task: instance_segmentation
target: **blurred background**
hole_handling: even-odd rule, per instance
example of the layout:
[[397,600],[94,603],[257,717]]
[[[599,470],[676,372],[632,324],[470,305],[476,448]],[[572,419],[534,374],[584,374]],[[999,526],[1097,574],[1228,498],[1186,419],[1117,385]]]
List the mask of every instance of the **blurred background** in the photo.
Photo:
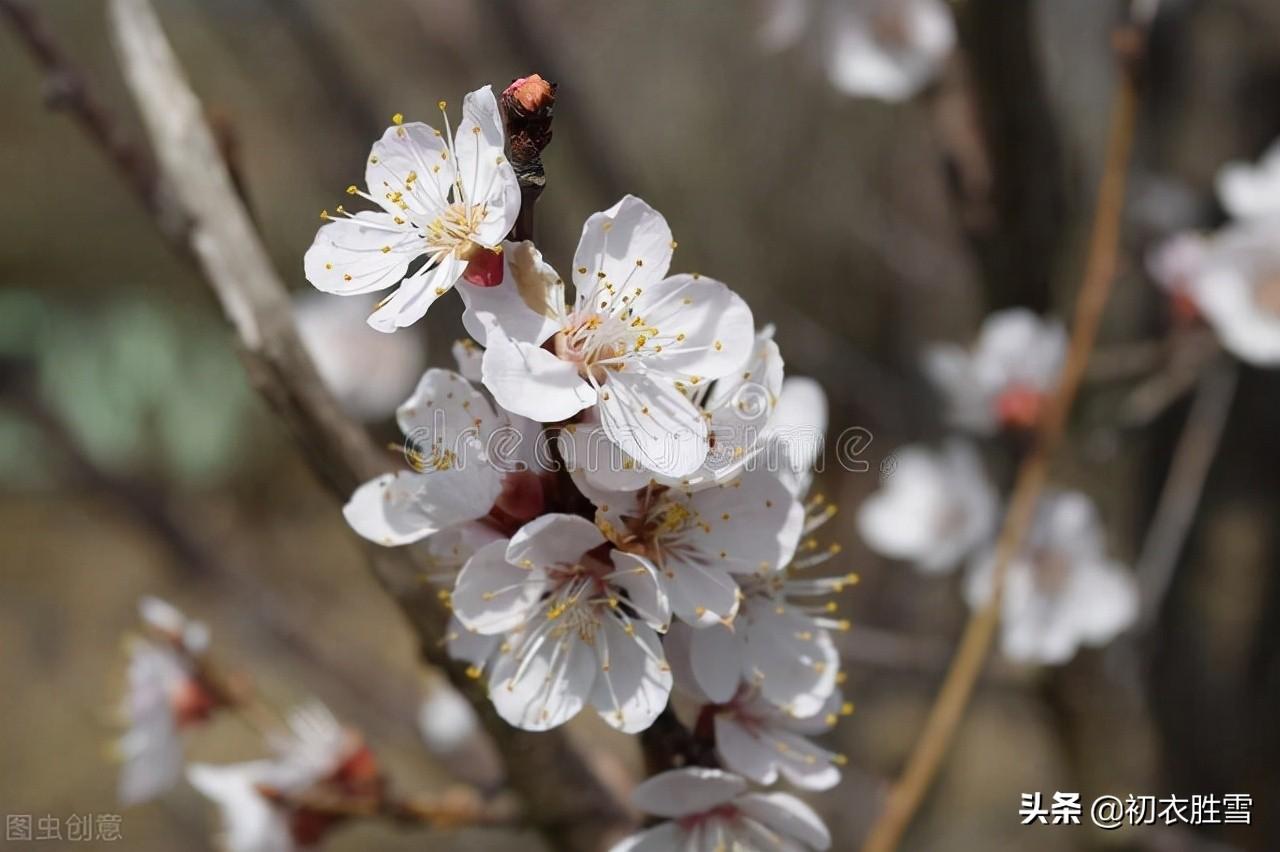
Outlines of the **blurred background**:
[[[853,531],[853,512],[895,446],[941,435],[939,406],[916,368],[921,342],[969,339],[987,311],[1019,304],[1065,317],[1079,272],[1114,78],[1110,33],[1120,5],[1112,0],[968,0],[955,4],[963,49],[928,93],[901,106],[852,99],[832,89],[810,44],[775,53],[760,48],[761,17],[751,3],[404,0],[166,0],[156,3],[171,39],[218,126],[277,266],[303,292],[302,261],[323,208],[336,205],[392,113],[433,122],[436,101],[535,71],[559,83],[555,137],[545,156],[549,185],[538,207],[538,244],[552,264],[567,266],[584,218],[632,191],[665,213],[680,244],[673,267],[726,280],[776,332],[789,372],[818,378],[830,396],[832,433],[857,425],[872,432],[866,474],[827,468],[816,486],[845,510],[823,530],[844,547],[843,566],[863,577],[843,603],[855,626],[842,637],[854,714],[830,738],[850,759],[843,784],[811,800],[832,826],[837,849],[854,849],[916,736],[967,613],[955,577],[932,580],[870,555]],[[416,714],[427,685],[407,627],[371,578],[340,515],[246,381],[224,321],[206,286],[174,255],[112,167],[67,118],[47,108],[54,93],[9,30],[0,34],[0,333],[0,809],[9,814],[116,813],[116,769],[106,756],[137,597],[157,593],[211,624],[218,658],[251,672],[269,700],[284,705],[314,694],[367,734],[402,786],[441,789],[451,776],[421,745]],[[1280,376],[1243,368],[1231,416],[1172,584],[1154,623],[1056,670],[990,666],[938,784],[904,846],[912,850],[1272,850],[1280,848],[1280,574]],[[1144,276],[1141,258],[1153,241],[1181,227],[1217,224],[1211,179],[1224,160],[1254,157],[1280,133],[1280,6],[1269,0],[1170,0],[1153,30],[1119,278],[1104,327],[1101,355],[1162,337],[1169,322],[1165,300]],[[1087,491],[1102,506],[1113,554],[1135,559],[1188,409],[1176,388],[1140,422],[1117,416],[1137,379],[1087,386],[1054,479]],[[1018,826],[1019,793],[1059,790],[1095,795],[1248,792],[1254,797],[1253,826],[1128,830]],[[144,138],[113,58],[99,0],[41,0],[35,7],[130,139]],[[211,849],[212,809],[189,788],[123,814],[124,849]],[[429,835],[372,824],[339,831],[329,849],[537,849],[535,839],[492,830]],[[224,762],[258,755],[253,733],[225,718],[191,742],[194,758]],[[403,335],[435,365],[450,366],[459,311],[439,310]],[[583,718],[574,729],[604,760],[635,767],[634,744]]]

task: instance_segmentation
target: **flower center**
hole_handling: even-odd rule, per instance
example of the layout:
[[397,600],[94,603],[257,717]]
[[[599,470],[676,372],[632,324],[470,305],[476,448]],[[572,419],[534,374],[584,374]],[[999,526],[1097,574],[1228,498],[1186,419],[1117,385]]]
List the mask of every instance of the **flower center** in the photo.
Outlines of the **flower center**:
[[463,260],[470,260],[485,249],[471,240],[485,218],[487,210],[485,205],[474,206],[456,201],[448,205],[443,214],[425,225],[423,236],[430,253],[451,252]]
[[179,729],[187,728],[206,721],[218,704],[217,698],[196,678],[186,678],[170,692],[170,706]]
[[610,371],[620,371],[625,367],[620,359],[627,351],[624,335],[627,327],[612,316],[591,313],[584,316],[574,314],[564,328],[553,337],[554,353],[561,359],[576,364],[582,377],[599,384],[604,384]]
[[1025,385],[1014,384],[1008,387],[998,397],[995,404],[997,419],[1002,428],[1018,430],[1032,429],[1038,422],[1044,407],[1045,395],[1039,391]]

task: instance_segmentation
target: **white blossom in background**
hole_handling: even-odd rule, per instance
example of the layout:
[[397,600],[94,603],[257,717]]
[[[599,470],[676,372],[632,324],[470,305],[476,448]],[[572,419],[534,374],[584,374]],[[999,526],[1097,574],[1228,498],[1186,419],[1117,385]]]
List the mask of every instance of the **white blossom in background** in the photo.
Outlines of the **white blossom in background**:
[[722,852],[741,849],[756,852],[820,852],[831,847],[829,830],[812,809],[790,794],[748,792],[748,782],[741,776],[715,769],[687,768],[668,771],[652,777],[638,785],[632,795],[632,803],[642,812],[668,820],[631,836],[612,847],[612,852]]
[[775,410],[767,431],[767,437],[773,446],[779,448],[779,474],[788,488],[799,497],[807,493],[812,482],[813,473],[823,451],[828,420],[828,404],[826,395],[819,383],[809,377],[791,376],[783,381]]
[[862,502],[856,519],[860,536],[870,548],[883,556],[908,561],[925,574],[951,571],[994,534],[999,498],[988,480],[976,449],[969,442],[952,438],[938,451],[918,444],[896,450],[892,457],[894,464],[884,471],[881,487]]
[[384,474],[358,487],[342,512],[352,528],[366,539],[389,546],[411,543],[455,525],[478,520],[497,509],[525,521],[541,510],[541,484],[526,454],[532,450],[536,426],[495,411],[488,399],[457,373],[433,368],[424,374],[413,395],[397,409],[396,419],[409,444],[408,459],[414,469]]
[[1038,422],[1048,397],[1056,385],[1065,360],[1067,341],[1066,329],[1056,320],[1045,320],[1023,307],[994,312],[984,322],[971,349],[948,343],[932,344],[924,349],[923,368],[947,404],[949,421],[953,426],[981,435],[991,435],[1001,428],[1031,428]]
[[1280,141],[1276,141],[1263,155],[1257,163],[1232,162],[1223,166],[1216,177],[1216,188],[1219,199],[1227,212],[1238,221],[1280,220]]
[[732,623],[716,622],[695,629],[681,623],[673,624],[665,642],[673,658],[687,663],[685,680],[714,703],[729,703],[744,684],[757,692],[762,698],[793,717],[810,717],[823,711],[837,690],[840,660],[831,632],[848,630],[849,621],[836,617],[836,602],[822,599],[842,592],[858,580],[854,574],[807,578],[803,572],[823,564],[841,551],[837,544],[821,548],[811,534],[834,514],[834,507],[815,497],[810,503],[797,555],[783,570],[738,577],[740,606]]
[[688,395],[707,382],[729,374],[748,358],[754,337],[752,315],[746,304],[723,284],[695,274],[666,276],[675,243],[664,217],[640,199],[628,195],[610,209],[589,217],[574,257],[573,280],[576,296],[572,306],[565,303],[563,281],[546,301],[553,323],[538,323],[530,333],[525,300],[507,300],[512,310],[495,312],[484,328],[483,382],[500,407],[538,422],[559,422],[591,408],[611,441],[645,468],[667,476],[686,476],[702,466],[708,451],[708,425]]
[[1202,316],[1197,293],[1198,280],[1211,246],[1211,239],[1205,235],[1191,230],[1176,234],[1157,245],[1146,254],[1145,263],[1148,273],[1170,299],[1173,315],[1179,322],[1191,322]]
[[957,37],[954,17],[944,0],[768,0],[760,39],[766,49],[779,50],[802,41],[809,32],[818,43],[831,84],[847,95],[899,102],[915,96],[936,78],[955,47]]
[[399,115],[369,153],[365,174],[366,190],[348,186],[348,194],[375,203],[379,210],[350,213],[339,205],[336,218],[323,213],[325,221],[303,261],[307,279],[320,291],[348,296],[366,294],[400,285],[368,318],[368,325],[381,332],[391,332],[420,320],[435,301],[451,289],[474,262],[478,280],[487,280],[489,268],[502,263],[496,253],[516,220],[520,203],[519,185],[504,152],[504,134],[497,101],[487,85],[468,94],[463,101],[463,119],[451,137],[446,114],[444,133],[420,122],[404,123]]
[[654,565],[673,614],[687,623],[704,626],[735,618],[741,597],[739,577],[774,574],[791,561],[804,525],[803,508],[776,475],[766,470],[747,471],[732,481],[691,491],[654,484],[631,492],[601,492],[586,486],[583,490],[596,506],[596,523],[617,548],[646,557]]
[[425,368],[425,341],[410,335],[384,335],[371,330],[363,321],[373,306],[358,297],[345,299],[317,292],[305,292],[294,297],[293,316],[303,344],[325,383],[344,410],[356,418],[367,421],[380,420],[390,415],[413,388]]
[[126,806],[145,802],[170,789],[181,777],[184,758],[182,731],[206,721],[219,702],[199,676],[196,660],[206,651],[210,637],[204,624],[188,619],[171,604],[149,596],[139,601],[139,614],[152,636],[130,640],[126,695],[122,709],[128,728],[115,747],[122,762],[118,790],[119,801]]
[[[1010,561],[1005,579],[1001,615],[1002,652],[1012,660],[1056,664],[1068,662],[1080,646],[1102,646],[1129,627],[1137,617],[1137,590],[1130,569],[1107,556],[1102,525],[1093,502],[1079,492],[1048,492],[1042,497],[1031,529],[1020,553]],[[971,606],[980,608],[990,597],[995,561],[994,549],[976,558],[966,580],[965,594]]]
[[451,599],[455,616],[470,632],[503,638],[495,656],[486,660],[490,697],[498,713],[511,725],[527,730],[546,730],[561,725],[590,704],[609,725],[630,734],[647,728],[666,705],[673,679],[657,634],[667,629],[671,611],[654,565],[643,557],[607,547],[608,541],[594,524],[576,515],[547,514],[523,526],[509,542],[497,541],[478,550],[461,570]]
[[271,738],[274,758],[230,765],[191,764],[186,771],[190,784],[218,807],[222,818],[221,847],[228,852],[300,852],[316,848],[336,821],[333,815],[310,810],[291,800],[307,794],[365,796],[375,793],[380,782],[378,766],[359,734],[340,725],[323,705],[311,704],[291,712],[288,732]]

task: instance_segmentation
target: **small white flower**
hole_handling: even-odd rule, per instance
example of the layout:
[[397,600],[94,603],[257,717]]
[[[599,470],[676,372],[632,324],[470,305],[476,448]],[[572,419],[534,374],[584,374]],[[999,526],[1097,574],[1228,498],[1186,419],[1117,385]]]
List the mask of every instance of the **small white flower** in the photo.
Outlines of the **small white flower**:
[[593,523],[575,515],[547,514],[523,526],[509,542],[497,541],[478,550],[460,572],[452,598],[454,613],[466,628],[478,634],[503,637],[496,656],[481,660],[488,667],[490,697],[498,713],[513,726],[528,730],[546,730],[567,722],[589,703],[609,725],[630,734],[647,728],[666,705],[673,680],[657,634],[669,623],[669,606],[653,565],[642,557],[607,547],[609,543]]
[[848,0],[834,6],[828,37],[828,74],[835,87],[849,95],[877,98],[892,102],[904,101],[916,95],[935,79],[956,44],[955,23],[948,5],[940,0]]
[[876,552],[891,558],[911,561],[918,570],[928,573],[949,572],[990,537],[994,529],[998,503],[995,490],[988,481],[975,448],[967,442],[951,438],[940,452],[914,444],[893,453],[894,466],[885,472],[881,488],[865,500],[858,511],[858,529],[864,541]]
[[181,776],[183,760],[182,731],[207,720],[220,701],[199,676],[196,659],[208,646],[208,631],[202,623],[188,620],[183,614],[166,602],[148,596],[138,604],[142,619],[155,635],[155,639],[133,639],[130,644],[126,695],[122,710],[129,728],[116,746],[122,762],[118,795],[124,805],[134,805],[149,800],[171,788]]
[[541,487],[538,473],[530,467],[527,454],[533,450],[535,425],[495,412],[490,402],[459,374],[435,368],[425,372],[413,396],[397,409],[397,422],[408,439],[411,470],[385,474],[358,487],[342,512],[357,534],[388,547],[417,541],[454,525],[482,519],[496,508],[523,521],[541,510]]
[[1220,169],[1216,181],[1217,194],[1225,210],[1237,220],[1259,220],[1280,218],[1280,140],[1266,151],[1257,164],[1241,162],[1228,163]]
[[633,803],[640,811],[669,820],[630,836],[613,847],[611,852],[722,852],[726,850],[748,850],[754,852],[820,852],[831,847],[830,832],[815,812],[794,796],[782,793],[750,793],[747,781],[740,776],[716,769],[687,768],[668,771],[652,777],[637,786],[632,795]]
[[368,797],[377,795],[381,783],[378,765],[358,734],[341,726],[324,707],[314,703],[294,711],[289,718],[290,731],[269,740],[275,755],[272,759],[231,765],[192,764],[187,770],[188,782],[217,805],[222,817],[221,847],[230,852],[301,852],[317,848],[329,829],[340,820],[336,815],[312,810],[292,800],[315,790],[330,796]]
[[[483,322],[486,348],[482,364],[484,383],[504,409],[540,422],[560,422],[592,407],[609,439],[645,468],[668,477],[690,475],[702,465],[708,452],[708,424],[688,396],[705,383],[729,374],[749,356],[754,330],[749,307],[723,284],[697,275],[666,276],[675,242],[664,218],[640,199],[627,195],[616,206],[588,218],[574,258],[573,281],[577,295],[573,306],[566,305],[562,281],[546,297],[545,309],[555,321],[529,323],[528,298],[506,300],[515,311],[497,311]],[[469,298],[487,295],[473,290]]]
[[294,298],[293,313],[302,342],[326,385],[347,413],[363,420],[379,420],[388,416],[405,397],[423,372],[425,358],[423,341],[409,335],[387,335],[374,332],[363,321],[371,305],[358,298],[344,299],[317,292],[305,292]]
[[923,365],[925,371],[948,403],[948,418],[954,426],[983,435],[993,434],[1000,427],[1029,428],[1035,425],[1042,413],[1047,396],[1055,387],[1065,359],[1067,340],[1065,329],[1056,321],[1044,320],[1027,309],[1015,308],[992,313],[984,322],[972,350],[951,344],[936,344],[926,347]]
[[[369,326],[386,333],[419,321],[433,303],[453,287],[472,261],[490,266],[500,262],[494,254],[516,220],[520,202],[519,185],[504,152],[504,135],[496,99],[488,85],[465,96],[462,121],[450,140],[446,115],[444,134],[421,122],[403,123],[400,115],[372,148],[365,173],[367,192],[349,186],[348,193],[376,203],[382,210],[348,213],[340,205],[337,219],[321,214],[326,220],[304,260],[306,277],[318,290],[341,295],[366,294],[401,285],[368,319]],[[415,261],[421,266],[406,276]]]
[[703,626],[734,619],[741,599],[738,577],[773,574],[791,561],[804,524],[803,508],[776,475],[764,470],[747,471],[732,481],[694,490],[652,484],[631,492],[603,492],[584,486],[582,490],[597,506],[596,522],[617,547],[645,556],[656,566],[673,614],[691,624]]
[[806,579],[801,572],[824,563],[841,551],[838,545],[820,547],[811,533],[834,515],[834,507],[817,497],[809,503],[803,541],[796,556],[782,572],[739,577],[740,605],[732,624],[717,623],[695,629],[674,623],[665,641],[674,659],[687,662],[686,682],[693,681],[701,693],[714,703],[729,703],[744,683],[759,693],[761,697],[793,717],[809,717],[822,711],[837,687],[840,659],[830,631],[849,629],[849,621],[835,617],[836,602],[815,600],[839,593],[858,580],[854,574]]
[[1190,287],[1191,297],[1226,349],[1244,361],[1263,367],[1280,365],[1280,219],[1229,224],[1209,238]]
[[800,42],[807,32],[813,32],[820,44],[831,83],[842,92],[855,97],[870,97],[897,103],[915,96],[935,79],[956,44],[955,21],[946,3],[939,0],[769,0],[760,38],[766,50],[779,50]]
[[1174,235],[1160,243],[1147,253],[1145,263],[1148,273],[1155,282],[1170,298],[1174,318],[1181,322],[1190,322],[1202,316],[1196,292],[1198,280],[1204,267],[1212,242],[1210,238],[1193,231],[1185,231]]
[[852,705],[844,702],[839,690],[834,691],[820,711],[807,717],[795,716],[764,698],[757,688],[744,684],[726,701],[717,701],[706,695],[692,671],[690,631],[681,630],[679,636],[673,631],[664,644],[675,676],[676,689],[700,703],[692,728],[700,735],[713,734],[717,753],[723,766],[759,784],[770,785],[777,781],[780,774],[797,787],[810,790],[826,790],[839,783],[844,757],[815,744],[806,738],[830,732],[841,716],[852,713]]
[[820,459],[824,447],[828,418],[828,404],[826,395],[819,383],[807,377],[792,376],[783,381],[776,407],[767,431],[767,437],[773,445],[780,449],[779,468],[781,478],[791,491],[799,497],[806,495],[811,485],[814,468]]
[[[1008,564],[1002,604],[1002,649],[1010,659],[1055,664],[1067,662],[1081,645],[1101,646],[1132,625],[1137,615],[1137,592],[1131,573],[1121,564],[1107,557],[1102,528],[1093,503],[1079,492],[1051,492],[1043,496],[1023,551]],[[976,559],[967,578],[965,594],[971,606],[980,607],[990,598],[995,555],[992,551]]]

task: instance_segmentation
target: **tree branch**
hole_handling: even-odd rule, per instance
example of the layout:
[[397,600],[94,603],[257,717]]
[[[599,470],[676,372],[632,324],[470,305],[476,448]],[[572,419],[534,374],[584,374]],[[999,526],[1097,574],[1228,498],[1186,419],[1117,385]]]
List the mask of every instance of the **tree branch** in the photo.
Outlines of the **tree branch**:
[[[129,88],[136,99],[164,174],[192,224],[189,244],[200,267],[233,326],[251,382],[268,401],[302,447],[314,471],[339,499],[345,499],[357,484],[386,470],[385,457],[361,427],[346,417],[322,383],[293,326],[289,297],[240,201],[197,100],[179,66],[148,0],[112,0],[109,7],[111,30]],[[379,583],[395,598],[417,634],[424,657],[444,670],[477,707],[482,721],[507,761],[510,786],[522,797],[530,820],[557,848],[595,852],[633,827],[629,813],[562,730],[536,734],[513,729],[496,715],[479,684],[466,677],[466,666],[449,659],[443,648],[449,614],[435,592],[417,580],[412,551],[364,545]]]
[[951,666],[937,696],[920,737],[877,822],[872,827],[862,852],[891,852],[897,848],[945,758],[985,662],[1000,619],[1004,580],[1009,564],[1027,536],[1048,474],[1049,463],[1064,433],[1070,409],[1085,373],[1116,271],[1128,169],[1137,111],[1136,70],[1144,33],[1132,23],[1117,33],[1116,46],[1120,68],[1120,82],[1113,101],[1103,175],[1097,196],[1087,262],[1077,298],[1072,335],[1061,379],[1031,448],[1020,467],[996,550],[991,599],[970,617]]

